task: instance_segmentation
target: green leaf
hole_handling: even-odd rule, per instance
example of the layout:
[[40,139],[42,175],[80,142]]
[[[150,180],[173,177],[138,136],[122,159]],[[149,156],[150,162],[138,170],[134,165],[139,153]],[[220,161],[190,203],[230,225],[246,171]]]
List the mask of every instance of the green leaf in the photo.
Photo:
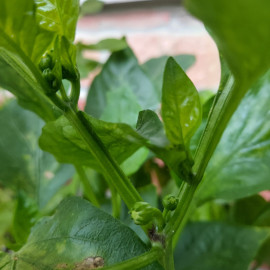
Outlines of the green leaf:
[[[15,202],[13,198],[14,194],[13,193],[10,189],[4,188],[6,189],[0,189],[0,245],[3,246],[7,240],[5,236],[6,232],[11,228],[14,209],[15,207]],[[1,264],[1,256],[0,258],[0,266]]]
[[154,112],[150,110],[140,111],[138,118],[136,129],[137,133],[148,141],[142,143],[151,150],[169,166],[169,168],[173,170],[178,176],[178,177],[182,176],[182,163],[187,157],[186,151],[184,147],[178,146],[173,148],[169,147],[169,142],[165,134],[164,128],[162,123]]
[[[157,58],[153,58],[144,63],[141,67],[145,72],[152,82],[155,88],[158,97],[158,101],[161,102],[162,92],[163,74],[167,60],[170,57],[165,55]],[[175,55],[177,56],[173,56],[175,60],[181,67],[184,71],[185,71],[194,64],[195,60],[195,56],[191,55]]]
[[41,151],[38,146],[37,142],[44,122],[31,112],[26,111],[18,106],[16,100],[10,100],[0,110],[0,127],[6,127],[1,130],[0,145],[0,183],[5,187],[9,187],[16,191],[21,190],[33,197],[37,202],[40,208],[43,208],[57,191],[72,175],[74,171],[72,167],[68,165],[59,165],[52,156],[47,153]]
[[169,142],[165,134],[164,127],[162,123],[156,113],[150,110],[143,110],[145,111],[140,111],[137,122],[136,127],[137,132],[143,137],[147,139],[152,144],[161,147],[165,147],[169,145]]
[[81,9],[80,11],[81,15],[85,15],[92,14],[100,12],[103,8],[104,4],[102,1],[96,0],[87,0],[81,5]]
[[24,244],[29,236],[31,227],[32,227],[37,219],[38,207],[35,201],[28,197],[22,192],[19,192],[17,200],[17,203],[13,219],[12,234],[16,242],[16,249]]
[[212,269],[219,270],[247,270],[249,265],[254,258],[260,246],[266,239],[269,235],[269,231],[253,227],[235,226],[220,223],[211,222],[207,223],[194,223],[187,226],[180,239],[175,252],[175,260],[176,270],[208,270]]
[[20,9],[14,8],[19,3],[14,0],[2,0],[0,6],[0,72],[6,76],[0,76],[0,86],[10,91],[18,97],[20,105],[35,112],[46,121],[52,120],[56,118],[57,112],[53,110],[53,104],[44,94],[44,81],[36,67],[42,55],[51,45],[54,40],[54,36],[50,33],[39,29],[35,19],[34,0],[24,0],[20,1]]
[[[42,149],[51,153],[56,157],[59,162],[76,164],[79,165],[83,165],[91,167],[97,170],[100,170],[94,157],[90,153],[86,144],[81,137],[71,125],[69,121],[63,116],[53,122],[50,122],[44,126],[39,142]],[[120,164],[134,153],[141,147],[140,142],[142,139],[131,127],[125,124],[111,123],[98,120],[86,114],[85,115],[86,119],[93,125],[95,131],[110,153]]]
[[201,122],[201,107],[198,92],[193,84],[182,69],[173,58],[169,58],[166,64],[164,74],[162,94],[162,116],[164,123],[167,136],[171,143],[175,145],[187,144]]
[[[120,112],[122,115],[122,121],[130,121],[127,123],[132,125],[136,123],[137,114],[143,109],[153,109],[157,108],[158,100],[153,86],[151,82],[141,69],[133,53],[129,48],[124,50],[113,53],[104,66],[101,72],[94,80],[91,86],[87,99],[85,111],[96,118],[101,118],[107,106],[111,108],[110,112],[113,113],[113,110],[117,109],[118,105],[117,106],[112,102],[116,99],[120,99],[117,102],[121,101],[121,108],[131,107],[132,108],[131,112],[127,111],[118,112],[118,119],[113,120],[118,122]],[[110,114],[107,109],[106,115]]]
[[75,36],[76,24],[78,19],[79,13],[79,0],[35,0],[36,5],[37,7],[36,12],[36,16],[39,24],[43,29],[54,32],[61,36],[65,36],[70,42],[73,42]]
[[[54,216],[44,218],[33,228],[26,244],[21,250],[11,256],[11,260],[16,258],[16,266],[12,269],[21,270],[62,269],[80,269],[87,258],[98,257],[102,258],[106,267],[139,255],[147,251],[147,247],[143,243],[136,235],[133,231],[109,215],[95,207],[86,201],[76,197],[72,197],[64,200],[58,208]],[[156,263],[142,269],[146,270],[157,270],[163,269]],[[6,265],[3,270],[10,269]]]
[[130,175],[134,173],[140,168],[147,158],[149,154],[149,150],[145,148],[141,148],[138,150],[132,155],[128,158],[121,164],[121,168],[126,175]]
[[128,48],[128,46],[127,42],[125,38],[117,39],[111,38],[107,38],[109,39],[104,39],[95,44],[92,44],[86,45],[82,43],[78,43],[77,46],[79,46],[79,48],[86,50],[104,50],[112,52],[116,52]]
[[231,200],[241,198],[255,194],[263,190],[270,189],[269,177],[270,173],[270,129],[269,112],[270,93],[269,89],[270,73],[267,73],[261,80],[256,83],[252,89],[248,92],[230,121],[214,154],[206,170],[204,183],[199,194],[200,200],[207,200],[217,198],[221,198],[227,200]]
[[270,227],[270,203],[266,201],[265,200],[264,198],[259,195],[254,195],[254,196],[241,199],[237,201],[236,201],[231,210],[231,217],[233,222],[236,222],[240,224],[257,226],[261,226]]
[[[201,97],[201,94],[200,97],[202,105],[202,121],[199,127],[196,131],[194,135],[191,139],[190,144],[190,150],[193,155],[194,155],[199,144],[200,139],[206,126],[210,110],[213,104],[215,97],[215,96],[212,92],[211,96],[205,97]],[[203,102],[202,98],[204,98],[208,99],[204,102]],[[199,92],[200,94],[202,93],[200,92]],[[209,94],[208,92],[207,96]],[[204,93],[203,94],[204,96]]]
[[235,76],[235,78],[249,83],[253,82],[263,74],[270,67],[270,50],[269,52],[270,40],[269,32],[270,18],[267,12],[270,8],[270,2],[266,0],[255,1],[251,0],[236,0],[232,2],[225,0],[215,1],[217,0],[207,0],[203,1],[197,0],[186,0],[186,6],[189,11],[203,22],[215,40],[220,51],[228,63]]
[[106,98],[108,102],[100,118],[102,120],[110,122],[126,123],[131,126],[135,126],[138,113],[142,108],[136,101],[136,97],[132,90],[124,87],[117,88],[112,91],[108,91],[106,94]]

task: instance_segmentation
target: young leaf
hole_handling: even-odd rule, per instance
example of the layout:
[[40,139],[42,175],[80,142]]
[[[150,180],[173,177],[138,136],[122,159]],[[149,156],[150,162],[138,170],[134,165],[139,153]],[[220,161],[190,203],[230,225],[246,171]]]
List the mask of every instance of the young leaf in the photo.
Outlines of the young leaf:
[[182,69],[173,58],[169,58],[166,64],[164,74],[162,94],[162,116],[164,123],[167,136],[170,141],[173,145],[187,144],[199,125],[201,120],[201,107],[198,92],[193,84]]
[[[3,270],[10,269],[10,265],[15,258],[17,264],[12,268],[15,270],[23,270],[27,269],[31,270],[50,269],[83,269],[84,264],[92,258],[99,257],[101,262],[100,266],[108,266],[128,259],[139,255],[147,251],[147,247],[143,243],[136,235],[133,231],[109,215],[95,207],[86,201],[76,197],[72,197],[64,200],[59,206],[54,216],[44,218],[33,228],[26,244],[23,248],[11,256],[9,260],[5,257],[2,260],[0,265]],[[142,269],[146,270],[161,270],[162,268],[159,264],[155,263]]]
[[36,16],[40,26],[46,30],[56,33],[61,36],[65,36],[70,42],[73,42],[75,35],[76,26],[79,14],[79,0],[35,0],[36,5],[37,7],[36,12]]
[[235,76],[236,79],[250,83],[254,82],[258,78],[270,67],[270,53],[269,49],[270,43],[269,27],[270,23],[270,18],[267,11],[270,9],[270,2],[266,0],[255,1],[251,0],[236,0],[232,2],[225,0],[215,1],[217,0],[186,0],[186,6],[189,11],[198,18],[203,21],[208,30],[215,40],[220,51],[228,63]]
[[187,226],[182,235],[175,251],[175,263],[177,270],[208,270],[212,269],[219,270],[246,270],[254,258],[259,248],[269,235],[268,230],[259,229],[255,227],[235,226],[215,222],[209,223],[194,223]]
[[246,197],[257,193],[263,190],[270,189],[269,177],[270,173],[270,130],[269,111],[270,93],[269,89],[270,75],[269,71],[265,76],[258,81],[248,92],[230,121],[214,154],[210,162],[206,171],[204,183],[199,194],[200,200],[207,200],[215,198],[220,198],[229,200]]
[[[150,79],[152,82],[155,88],[156,94],[157,92],[158,99],[161,103],[162,92],[163,74],[164,70],[167,60],[169,57],[165,55],[160,57],[151,59],[146,62],[141,66],[144,71]],[[186,54],[188,55],[178,55],[174,56],[175,61],[181,66],[184,71],[185,71],[194,64],[195,60],[195,56]]]
[[156,113],[150,110],[145,110],[140,112],[138,118],[137,122],[136,127],[137,132],[143,137],[149,140],[151,144],[161,147],[165,147],[169,145],[169,142],[165,134],[164,128],[162,123]]
[[36,200],[40,208],[43,208],[64,183],[71,177],[74,171],[70,165],[59,165],[50,154],[43,152],[39,149],[37,142],[44,122],[32,113],[20,108],[15,100],[11,100],[4,104],[0,111],[0,127],[6,127],[1,130],[0,145],[0,182],[2,186],[11,188],[15,191],[23,191]]
[[[136,58],[130,49],[126,49],[124,50],[113,53],[104,66],[101,73],[96,77],[91,86],[87,99],[85,111],[96,118],[100,118],[103,116],[103,120],[109,120],[105,119],[103,115],[106,108],[110,103],[109,108],[114,110],[118,107],[111,101],[118,99],[123,103],[121,107],[132,107],[130,118],[126,115],[129,115],[129,111],[121,111],[122,117],[120,118],[125,120],[132,118],[132,122],[128,122],[127,124],[134,125],[136,122],[137,115],[141,109],[156,109],[159,103],[152,83],[142,70],[139,65]],[[107,109],[106,116],[113,112]],[[136,115],[134,114],[136,108]],[[115,99],[110,100],[112,97]],[[117,122],[117,119],[113,120]]]

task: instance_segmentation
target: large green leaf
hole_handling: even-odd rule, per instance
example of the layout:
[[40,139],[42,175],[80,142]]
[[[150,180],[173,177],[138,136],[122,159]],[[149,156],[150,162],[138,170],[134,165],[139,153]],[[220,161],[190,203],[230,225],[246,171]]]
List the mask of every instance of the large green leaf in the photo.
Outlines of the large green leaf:
[[[139,65],[136,58],[130,49],[126,49],[124,50],[113,53],[104,66],[100,74],[96,77],[91,86],[88,96],[85,111],[94,117],[104,119],[102,120],[117,122],[122,121],[131,125],[135,125],[139,111],[143,109],[153,109],[157,108],[158,100],[152,83],[142,70]],[[110,114],[114,115],[115,119],[109,118]],[[128,107],[131,108],[127,111],[123,109]],[[117,99],[117,103],[113,102]]]
[[254,0],[236,0],[232,2],[225,0],[203,0],[186,0],[186,6],[191,13],[204,22],[207,28],[214,38],[221,53],[227,61],[235,76],[238,79],[250,82],[254,81],[267,70],[270,65],[270,53],[269,49],[270,43],[269,27],[270,23],[270,18],[268,12],[270,8],[270,2],[267,0],[252,1]]
[[39,29],[35,19],[34,0],[24,0],[20,1],[20,8],[15,8],[18,3],[16,0],[2,0],[0,4],[0,86],[10,91],[19,98],[19,102],[22,106],[35,112],[46,121],[55,119],[56,114],[50,101],[44,94],[44,81],[36,67],[42,55],[53,42],[54,36],[50,33]]
[[188,143],[190,139],[198,127],[201,121],[201,107],[198,92],[193,84],[182,69],[173,58],[169,58],[166,64],[164,74],[162,94],[162,116],[164,123],[167,136],[170,141],[173,145],[178,145]]
[[270,174],[270,120],[268,116],[270,112],[269,108],[270,96],[270,73],[268,73],[248,92],[230,121],[228,126],[210,162],[206,171],[204,183],[199,196],[201,200],[206,200],[216,198],[221,198],[229,200],[245,197],[270,188],[269,176]]
[[35,0],[37,7],[36,12],[36,16],[40,26],[45,29],[56,33],[61,36],[65,36],[69,41],[73,42],[75,35],[76,26],[79,14],[79,0]]
[[[155,88],[158,97],[158,101],[161,102],[162,91],[163,73],[165,68],[166,62],[169,57],[165,55],[160,57],[151,59],[146,62],[141,66],[152,82]],[[175,55],[177,56],[173,56],[175,60],[182,68],[185,71],[194,64],[195,60],[195,56],[191,55]]]
[[187,226],[180,239],[175,252],[175,270],[247,270],[249,265],[254,258],[260,246],[266,239],[269,235],[269,231],[253,227],[235,226],[219,223],[194,223]]
[[240,224],[257,226],[261,226],[270,227],[270,203],[265,200],[262,196],[258,195],[254,195],[254,196],[241,199],[236,202],[233,206],[231,210],[231,217],[233,222],[236,222]]
[[[13,269],[20,270],[65,269],[88,269],[82,267],[87,258],[96,257],[101,257],[104,261],[104,265],[108,266],[123,261],[141,254],[147,251],[147,247],[143,243],[136,235],[133,231],[109,215],[95,207],[86,201],[76,197],[71,197],[63,201],[58,208],[54,216],[44,218],[33,228],[26,244],[21,250],[16,253],[11,255],[9,262],[5,256],[1,261],[0,268],[4,270],[10,269],[13,260],[16,260],[16,265]],[[156,263],[142,269],[146,270],[162,270],[161,266]]]
[[1,185],[11,188],[16,191],[20,190],[23,191],[36,199],[39,207],[44,207],[61,186],[73,175],[73,168],[68,165],[59,165],[51,155],[40,150],[37,143],[41,128],[44,122],[32,113],[24,110],[18,106],[16,101],[12,100],[7,102],[0,110],[0,126],[2,127],[0,141],[0,181]]
[[[54,154],[58,161],[62,162],[88,166],[98,170],[100,169],[95,159],[91,154],[85,142],[72,126],[68,120],[63,116],[53,122],[49,122],[43,129],[40,139],[40,145],[42,149],[51,153]],[[140,148],[140,143],[143,139],[128,125],[124,124],[105,122],[94,118],[86,114],[84,115],[93,126],[95,131],[110,153],[120,164]]]

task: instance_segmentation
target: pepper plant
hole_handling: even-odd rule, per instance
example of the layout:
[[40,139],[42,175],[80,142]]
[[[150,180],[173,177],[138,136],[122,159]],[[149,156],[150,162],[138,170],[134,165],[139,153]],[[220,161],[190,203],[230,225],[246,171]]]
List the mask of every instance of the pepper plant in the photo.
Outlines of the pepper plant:
[[[270,205],[257,193],[270,188],[270,129],[269,116],[270,88],[270,67],[269,0],[234,0],[186,0],[185,5],[188,11],[202,21],[215,41],[219,50],[222,73],[217,94],[207,91],[199,93],[184,71],[195,62],[192,55],[156,58],[140,65],[124,39],[108,39],[92,45],[74,44],[75,31],[79,13],[79,0],[2,0],[0,4],[0,86],[13,94],[18,100],[8,99],[1,106],[0,114],[1,134],[0,144],[1,240],[6,245],[0,256],[0,269],[34,270],[47,269],[146,269],[164,270],[205,269],[235,270],[256,269],[260,264],[269,262]],[[91,85],[84,112],[78,108],[80,93],[80,77],[102,64],[82,58],[83,50],[110,50],[111,55]],[[159,191],[150,183],[154,173],[158,179]]]

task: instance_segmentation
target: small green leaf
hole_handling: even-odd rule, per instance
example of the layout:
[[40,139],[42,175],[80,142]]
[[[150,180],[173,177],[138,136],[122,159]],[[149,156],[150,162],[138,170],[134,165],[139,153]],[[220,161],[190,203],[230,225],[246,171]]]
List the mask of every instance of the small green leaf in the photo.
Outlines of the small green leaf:
[[270,8],[270,2],[266,0],[255,1],[251,0],[236,0],[232,2],[225,0],[207,0],[203,1],[199,0],[186,0],[186,6],[189,11],[203,22],[215,40],[220,51],[228,63],[238,81],[252,83],[264,73],[270,67],[270,37],[269,32],[270,18],[268,12]]
[[43,29],[54,32],[61,36],[65,36],[70,42],[73,42],[75,35],[76,25],[79,14],[79,0],[35,0],[36,5],[37,7],[36,12],[36,16],[39,24]]
[[[136,235],[133,231],[109,215],[95,207],[86,201],[76,197],[71,197],[63,201],[59,206],[54,216],[44,218],[36,224],[31,233],[25,246],[19,251],[14,254],[10,260],[16,258],[16,265],[12,268],[15,270],[30,270],[53,269],[75,269],[88,258],[99,257],[103,259],[104,266],[108,266],[137,256],[147,251],[147,247],[143,243]],[[161,266],[155,263],[142,269],[145,270],[162,270]],[[8,266],[8,260],[4,257],[3,261],[0,265],[3,265],[1,269],[6,270]]]
[[[151,59],[146,62],[141,66],[144,71],[150,79],[152,82],[154,86],[158,97],[158,101],[161,102],[162,92],[163,74],[166,63],[169,57],[165,55],[160,57]],[[173,56],[173,57],[177,63],[181,66],[181,68],[185,71],[194,64],[195,60],[195,56],[191,55],[175,55],[177,56]]]
[[217,198],[221,198],[227,200],[231,200],[253,195],[263,190],[270,189],[269,174],[270,176],[270,122],[268,116],[270,112],[269,108],[270,96],[269,86],[270,78],[269,71],[265,76],[258,81],[248,92],[230,121],[212,158],[207,168],[205,175],[205,180],[198,195],[202,201]]
[[[101,72],[94,80],[91,86],[87,99],[85,111],[96,118],[100,118],[108,105],[111,109],[115,109],[115,104],[110,100],[111,96],[117,97],[122,103],[121,108],[131,107],[132,108],[130,117],[128,117],[130,111],[121,111],[122,115],[121,119],[125,121],[128,119],[128,124],[136,124],[137,115],[141,109],[156,109],[158,105],[157,97],[152,83],[142,70],[139,65],[136,58],[130,49],[125,49],[125,50],[114,52],[105,64]],[[110,113],[107,111],[106,116]],[[134,119],[131,122],[130,118]],[[114,94],[115,91],[119,93]],[[109,92],[113,93],[108,95]],[[117,122],[117,119],[113,120]]]
[[104,50],[112,52],[114,52],[126,49],[128,46],[127,42],[125,38],[117,39],[111,38],[107,38],[109,39],[104,39],[95,44],[91,44],[87,45],[81,43],[77,44],[83,49],[90,50]]
[[104,5],[105,4],[101,1],[97,0],[87,0],[81,5],[81,9],[80,12],[82,16],[87,15],[97,13],[101,11]]
[[167,136],[171,143],[175,145],[187,144],[201,122],[201,107],[198,92],[193,84],[182,69],[173,58],[169,58],[165,67],[163,83],[162,96],[162,116],[164,123]]
[[164,127],[162,123],[156,113],[150,110],[143,110],[145,111],[140,111],[137,122],[136,127],[137,132],[143,137],[147,139],[152,144],[161,147],[165,147],[169,145],[169,142],[165,134]]
[[177,270],[208,270],[212,269],[219,270],[247,270],[249,265],[256,255],[259,248],[269,235],[268,230],[259,229],[255,227],[235,226],[215,222],[209,223],[194,223],[187,226],[182,235],[175,251],[175,264]]

